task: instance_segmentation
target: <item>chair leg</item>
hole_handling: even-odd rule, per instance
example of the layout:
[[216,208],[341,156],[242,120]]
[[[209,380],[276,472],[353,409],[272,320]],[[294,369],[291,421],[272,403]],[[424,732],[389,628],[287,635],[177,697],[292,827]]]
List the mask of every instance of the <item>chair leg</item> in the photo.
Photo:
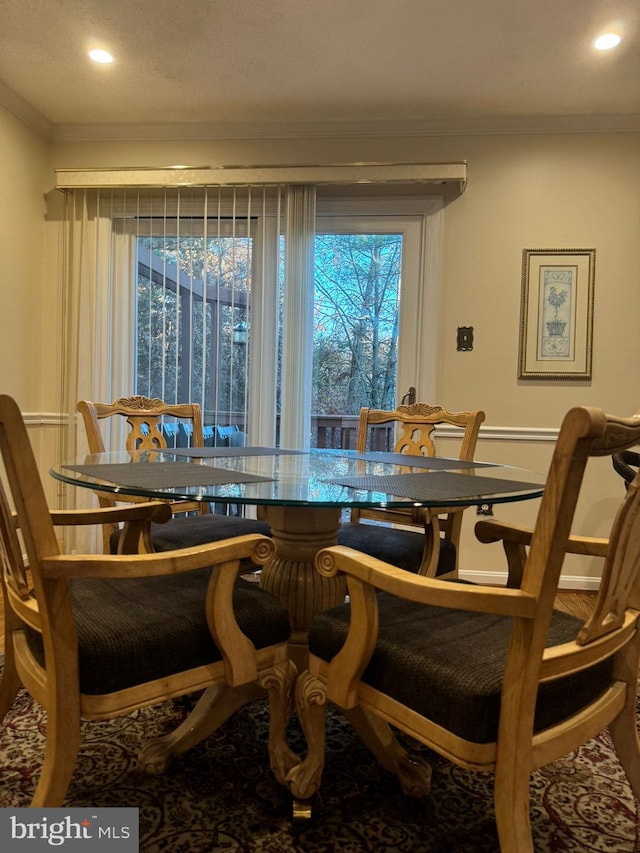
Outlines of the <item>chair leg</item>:
[[418,798],[426,795],[430,792],[432,770],[429,764],[417,756],[409,754],[397,740],[387,722],[363,708],[357,707],[348,711],[340,709],[352,725],[363,742],[385,769],[397,776],[404,794],[408,796]]
[[498,757],[496,764],[494,787],[494,800],[497,829],[501,851],[505,853],[534,853],[531,831],[530,814],[530,773],[528,767],[511,759],[508,763]]
[[44,762],[35,793],[30,805],[35,808],[50,807],[58,807],[62,805],[76,766],[81,737],[79,705],[74,701],[62,703],[62,707],[48,709],[47,718],[47,732]]
[[290,769],[285,779],[294,797],[300,800],[310,800],[319,788],[325,760],[325,748],[326,688],[324,684],[312,675],[309,671],[305,671],[298,678],[295,692],[297,713],[308,747],[305,759]]
[[269,727],[269,752],[271,769],[277,781],[285,786],[287,775],[292,768],[300,762],[300,758],[290,749],[286,741],[286,729],[293,709],[294,691],[297,674],[297,670],[292,661],[287,661],[277,664],[259,677],[259,683],[268,693],[270,710]]
[[640,800],[640,740],[638,736],[636,714],[636,691],[629,686],[627,692],[627,700],[621,712],[609,725],[609,731],[612,738],[617,755],[625,771],[636,797]]
[[613,741],[616,753],[623,767],[636,796],[640,800],[640,742],[637,729],[636,708],[637,685],[640,662],[640,635],[636,635],[635,639],[622,650],[616,658],[614,673],[616,680],[624,682],[626,686],[625,704],[616,718],[610,722],[608,728]]
[[5,637],[6,644],[2,675],[0,682],[0,720],[4,719],[5,716],[12,706],[19,691],[22,685],[15,666],[15,660],[12,643],[12,637]]
[[257,683],[253,682],[239,687],[230,687],[225,684],[213,686],[206,689],[189,715],[175,730],[168,735],[148,740],[143,746],[138,757],[139,766],[149,774],[159,774],[163,772],[172,756],[185,752],[212,734],[235,712],[245,705],[264,696],[264,691]]

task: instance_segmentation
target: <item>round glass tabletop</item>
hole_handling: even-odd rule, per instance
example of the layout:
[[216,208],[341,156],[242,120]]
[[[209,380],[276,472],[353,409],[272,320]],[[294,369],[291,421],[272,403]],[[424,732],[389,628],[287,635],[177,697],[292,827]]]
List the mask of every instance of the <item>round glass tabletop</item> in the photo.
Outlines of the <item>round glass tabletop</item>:
[[258,447],[235,448],[182,448],[153,452],[123,452],[88,455],[56,465],[50,472],[55,478],[77,486],[118,494],[167,499],[184,499],[211,502],[263,505],[405,508],[409,506],[448,507],[501,503],[536,498],[542,495],[545,477],[535,472],[487,462],[466,462],[438,457],[418,457],[390,453],[325,450],[300,451]]

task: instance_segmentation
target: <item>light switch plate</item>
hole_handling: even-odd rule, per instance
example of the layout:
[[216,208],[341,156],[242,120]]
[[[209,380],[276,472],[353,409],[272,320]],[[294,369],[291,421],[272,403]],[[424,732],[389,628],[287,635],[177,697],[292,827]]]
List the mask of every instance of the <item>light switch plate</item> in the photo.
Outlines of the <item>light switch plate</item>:
[[474,329],[470,326],[463,326],[457,328],[457,351],[471,351],[473,348],[473,335]]

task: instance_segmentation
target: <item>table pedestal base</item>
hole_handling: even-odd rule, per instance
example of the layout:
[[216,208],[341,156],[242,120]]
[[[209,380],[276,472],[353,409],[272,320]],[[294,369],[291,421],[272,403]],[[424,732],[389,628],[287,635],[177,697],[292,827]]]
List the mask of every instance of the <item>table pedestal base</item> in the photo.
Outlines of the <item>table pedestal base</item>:
[[307,633],[310,622],[315,614],[343,602],[346,594],[346,581],[344,577],[323,578],[314,569],[314,560],[317,552],[322,548],[337,544],[337,534],[341,519],[341,509],[336,507],[265,506],[265,517],[270,526],[277,553],[273,561],[263,567],[261,575],[261,586],[279,598],[288,608],[291,616],[292,630],[290,645],[291,656],[300,672],[306,668],[308,655],[307,646]]

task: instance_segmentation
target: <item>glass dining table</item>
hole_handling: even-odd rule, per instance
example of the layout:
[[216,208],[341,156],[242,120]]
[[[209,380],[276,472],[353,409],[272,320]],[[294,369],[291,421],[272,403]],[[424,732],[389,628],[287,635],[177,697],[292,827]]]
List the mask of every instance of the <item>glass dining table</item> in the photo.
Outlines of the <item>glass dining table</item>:
[[307,629],[314,614],[344,601],[346,587],[344,577],[324,578],[314,570],[314,557],[321,548],[335,544],[343,511],[355,507],[397,508],[426,507],[434,514],[445,508],[490,505],[541,497],[545,476],[533,472],[488,462],[465,462],[449,458],[412,456],[391,453],[332,450],[292,450],[261,447],[230,448],[181,448],[159,451],[92,454],[59,463],[51,471],[52,476],[71,485],[119,495],[157,499],[186,500],[238,506],[249,505],[260,507],[260,516],[269,523],[277,555],[261,572],[260,584],[280,598],[290,610],[292,622],[292,643],[304,654]]

